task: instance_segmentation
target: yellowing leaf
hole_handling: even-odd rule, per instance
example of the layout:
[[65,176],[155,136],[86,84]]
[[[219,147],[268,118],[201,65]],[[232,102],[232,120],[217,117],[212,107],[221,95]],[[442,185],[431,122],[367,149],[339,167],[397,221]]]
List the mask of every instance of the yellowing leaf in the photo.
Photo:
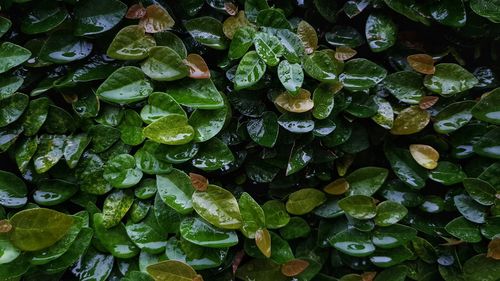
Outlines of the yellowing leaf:
[[238,12],[238,6],[231,2],[225,2],[224,5],[224,9],[229,15],[233,16],[237,14]]
[[235,33],[240,27],[248,26],[251,24],[250,23],[247,19],[244,11],[239,11],[237,15],[229,17],[224,21],[223,26],[223,33],[230,39],[232,39]]
[[139,19],[145,16],[146,14],[146,10],[143,6],[142,3],[138,3],[140,4],[135,4],[129,7],[129,8],[125,17],[128,19]]
[[306,112],[310,110],[314,107],[314,103],[311,97],[311,93],[304,89],[300,89],[299,95],[291,95],[285,91],[277,97],[274,102],[278,106],[283,109],[290,112],[299,113]]
[[313,53],[317,48],[318,46],[318,37],[316,32],[314,28],[310,24],[305,21],[301,21],[298,25],[297,29],[297,33],[305,48],[306,53],[309,54]]
[[355,155],[349,154],[345,154],[344,156],[335,161],[336,169],[339,176],[344,176],[351,165],[354,161]]
[[175,22],[169,14],[161,5],[157,4],[153,4],[146,8],[146,15],[140,20],[139,25],[143,27],[147,33],[157,33],[171,28],[174,26]]
[[408,135],[416,133],[422,130],[426,127],[430,120],[430,115],[427,111],[422,109],[418,106],[411,106],[401,111],[394,121],[393,127],[390,132],[395,135]]
[[432,169],[436,168],[438,164],[439,154],[434,148],[428,145],[418,144],[413,144],[408,148],[410,148],[410,152],[414,160],[421,166],[428,169]]
[[8,233],[12,228],[12,226],[8,220],[0,220],[0,233]]
[[256,231],[255,236],[255,241],[257,246],[263,255],[269,258],[271,255],[271,238],[270,234],[268,230],[264,228],[265,229],[260,229]]
[[202,57],[200,55],[196,54],[189,54],[186,59],[185,63],[189,68],[189,77],[196,79],[209,79],[210,77],[210,72],[208,67],[206,63]]
[[433,106],[439,99],[439,97],[437,96],[424,96],[420,101],[419,103],[419,107],[422,109],[427,109]]
[[281,270],[282,274],[288,277],[291,277],[296,276],[303,272],[309,265],[309,262],[299,259],[295,259],[286,263],[281,266]]
[[335,53],[335,57],[337,60],[344,61],[349,59],[353,57],[357,54],[357,51],[349,47],[345,46],[339,46],[338,48],[337,46]]
[[373,281],[375,277],[377,274],[377,272],[364,272],[362,275],[361,273],[362,281]]
[[434,61],[432,57],[426,54],[415,54],[407,57],[407,61],[412,68],[416,71],[423,74],[434,74],[435,70]]
[[339,178],[332,182],[327,185],[323,190],[327,193],[333,195],[340,195],[345,193],[349,188],[349,183],[343,178]]
[[500,260],[500,238],[496,238],[496,239],[491,240],[488,245],[488,248],[487,257],[490,258],[497,260]]
[[197,191],[206,191],[206,190],[208,186],[208,179],[201,175],[194,173],[189,173],[190,178],[193,186]]
[[156,281],[192,281],[198,276],[195,270],[190,266],[182,262],[174,260],[166,260],[161,262],[147,266],[146,270],[151,276]]

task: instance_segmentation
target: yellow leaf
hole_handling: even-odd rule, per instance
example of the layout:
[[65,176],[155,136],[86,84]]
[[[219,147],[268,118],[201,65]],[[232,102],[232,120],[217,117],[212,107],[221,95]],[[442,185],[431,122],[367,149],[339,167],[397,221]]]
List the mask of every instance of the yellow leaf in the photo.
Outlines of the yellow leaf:
[[210,72],[208,66],[204,60],[200,55],[196,54],[189,54],[186,59],[185,63],[189,68],[189,77],[196,79],[209,79],[210,77]]
[[291,95],[287,92],[284,92],[277,97],[274,102],[276,105],[285,110],[290,112],[299,113],[306,112],[310,110],[314,107],[314,103],[311,97],[311,93],[304,89],[300,89],[299,95]]
[[271,238],[270,234],[268,230],[264,228],[265,229],[260,229],[256,231],[255,236],[255,241],[257,246],[263,255],[267,257],[268,259],[271,255]]
[[281,270],[282,274],[288,277],[291,277],[296,276],[303,272],[309,265],[309,262],[299,259],[295,259],[286,263],[281,266]]
[[182,262],[173,260],[167,260],[158,263],[147,266],[146,270],[151,276],[156,281],[194,281],[198,276],[195,270],[190,266]]
[[327,193],[333,195],[340,195],[345,193],[349,188],[349,183],[343,178],[339,178],[332,182],[327,185],[323,190]]
[[415,161],[421,166],[427,169],[434,169],[437,167],[439,158],[439,153],[432,147],[428,145],[418,144],[411,144],[409,148],[412,156]]
[[239,11],[237,15],[229,17],[224,21],[223,26],[223,31],[226,36],[230,39],[232,39],[235,33],[238,29],[242,27],[251,25],[247,18],[246,19],[245,12],[243,11]]
[[306,53],[309,54],[313,53],[317,48],[318,46],[318,37],[316,32],[314,28],[310,24],[305,21],[301,21],[298,25],[297,29],[297,33],[305,48]]
[[430,120],[430,114],[426,111],[422,109],[418,106],[411,106],[401,111],[394,121],[393,127],[390,132],[395,135],[407,135],[416,133],[422,130],[426,127]]
[[407,57],[407,61],[412,68],[416,71],[423,74],[434,74],[435,70],[434,63],[434,61],[432,57],[426,54],[415,54]]
[[349,47],[345,46],[340,46],[336,48],[335,57],[337,60],[344,61],[349,59],[353,57],[357,54],[357,51]]
[[171,28],[174,26],[175,22],[169,14],[161,5],[157,4],[153,4],[146,8],[146,15],[140,19],[139,25],[143,27],[147,33],[157,33]]

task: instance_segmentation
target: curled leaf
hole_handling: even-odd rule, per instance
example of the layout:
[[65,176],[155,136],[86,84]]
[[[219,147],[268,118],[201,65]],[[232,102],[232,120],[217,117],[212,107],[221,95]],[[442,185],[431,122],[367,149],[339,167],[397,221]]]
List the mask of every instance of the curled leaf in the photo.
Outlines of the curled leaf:
[[174,26],[175,22],[168,12],[159,4],[154,4],[146,7],[146,15],[140,19],[139,26],[143,27],[147,33],[157,33],[171,28]]
[[200,55],[196,54],[189,54],[186,59],[185,62],[186,64],[189,68],[189,77],[195,79],[209,79],[211,75],[208,67],[206,63],[203,58]]
[[256,231],[255,236],[255,241],[257,246],[263,255],[269,258],[271,255],[271,238],[270,234],[268,230],[264,228],[265,229],[260,229]]
[[415,54],[407,57],[407,61],[412,68],[416,71],[423,74],[434,74],[435,70],[434,62],[433,58],[429,55],[425,54]]
[[281,266],[281,270],[282,274],[288,277],[293,277],[298,275],[304,271],[309,265],[309,262],[306,261],[301,259],[295,259],[286,263]]
[[128,19],[140,19],[146,15],[146,10],[143,6],[142,3],[138,3],[131,6],[129,8],[125,16]]
[[409,148],[412,156],[415,161],[421,166],[427,169],[434,169],[437,167],[439,158],[439,153],[432,147],[428,145],[418,144],[412,144]]
[[318,46],[318,37],[316,32],[314,28],[310,24],[305,21],[301,21],[298,25],[297,29],[297,33],[304,46],[306,53],[309,54],[313,53],[317,48]]
[[335,58],[338,60],[343,61],[348,60],[353,57],[357,54],[357,51],[349,47],[345,46],[338,46],[336,49],[335,54]]
[[439,97],[437,96],[425,96],[420,100],[419,105],[419,107],[424,110],[430,108],[435,104],[436,104],[439,99]]
[[190,178],[193,186],[197,191],[206,191],[207,188],[209,183],[207,178],[204,177],[204,176],[194,173],[189,173]]
[[278,106],[283,109],[290,112],[299,113],[306,112],[310,110],[314,107],[314,103],[311,97],[311,93],[304,89],[300,89],[299,95],[291,95],[285,91],[277,97],[274,102]]
[[342,178],[339,178],[332,182],[327,185],[323,190],[327,193],[333,195],[340,195],[345,193],[349,188],[349,183],[346,179]]

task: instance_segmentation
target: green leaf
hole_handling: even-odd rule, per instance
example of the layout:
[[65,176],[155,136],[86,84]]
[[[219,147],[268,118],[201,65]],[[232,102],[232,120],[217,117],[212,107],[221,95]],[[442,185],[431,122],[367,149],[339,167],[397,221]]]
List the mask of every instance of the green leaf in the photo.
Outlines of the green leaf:
[[29,102],[29,98],[27,95],[19,93],[15,93],[3,99],[0,100],[0,127],[4,127],[10,124],[19,119],[27,107]]
[[238,66],[235,74],[234,81],[235,89],[239,90],[250,87],[256,84],[263,76],[266,71],[266,64],[255,51],[250,51],[244,55],[240,62]]
[[299,147],[293,148],[291,153],[287,165],[286,170],[285,172],[287,176],[295,173],[301,170],[305,167],[306,167],[309,162],[311,162],[313,155],[312,149],[309,147],[303,147],[297,146]]
[[360,91],[368,89],[375,86],[379,83],[386,77],[387,73],[385,69],[378,65],[366,59],[360,58],[350,60],[345,64],[343,72],[339,77],[345,88],[351,91]]
[[281,115],[278,119],[278,123],[281,127],[290,132],[299,134],[304,133],[310,132],[315,128],[315,123],[312,119],[309,114],[305,113],[300,114],[294,113],[288,113],[288,112]]
[[342,231],[333,236],[329,241],[332,246],[339,251],[350,256],[359,257],[365,257],[371,255],[375,250],[375,246],[372,244],[369,233],[361,232],[353,228]]
[[368,44],[370,48],[373,52],[381,52],[386,50],[394,45],[396,41],[397,33],[397,28],[395,24],[390,17],[384,14],[376,13],[372,13],[368,18],[366,22],[365,29],[365,33]]
[[188,123],[188,119],[182,115],[172,114],[163,117],[155,121],[143,129],[144,136],[156,142],[164,144],[173,145],[180,145],[188,143],[194,138],[195,133],[193,128]]
[[126,144],[131,145],[139,145],[144,141],[144,137],[142,133],[142,126],[143,122],[139,114],[135,111],[130,109],[124,111],[124,115],[122,121],[117,128],[120,130],[120,137],[122,141]]
[[177,52],[178,55],[184,60],[187,56],[187,51],[183,41],[174,33],[169,31],[161,31],[163,32],[154,33],[153,35],[156,41],[158,46],[165,46],[170,48]]
[[120,188],[128,188],[133,186],[137,184],[141,179],[143,175],[142,171],[136,167],[136,163],[134,157],[128,154],[119,154],[108,160],[104,166],[104,171],[103,178],[110,183],[113,187]]
[[220,187],[213,185],[208,185],[207,191],[197,191],[193,193],[192,200],[193,206],[198,215],[217,227],[225,229],[236,229],[240,228],[242,224],[242,220],[237,201],[230,192]]
[[353,48],[359,47],[365,43],[364,37],[352,26],[342,26],[338,25],[333,27],[331,31],[325,34],[325,40],[330,44],[334,46],[343,46]]
[[127,6],[120,1],[116,0],[105,1],[93,0],[87,0],[85,1],[77,2],[77,4],[74,11],[76,20],[75,35],[80,36],[85,36],[97,34],[110,30],[120,22],[127,10]]
[[418,104],[421,99],[425,94],[425,91],[422,82],[422,76],[416,72],[408,71],[399,71],[401,72],[396,72],[389,75],[384,79],[384,85],[387,90],[400,101],[405,103],[412,104]]
[[413,256],[413,252],[404,246],[399,247],[395,248],[384,250],[386,249],[379,249],[373,253],[370,257],[370,261],[375,265],[379,267],[385,268],[394,266],[403,262],[404,261],[408,260]]
[[85,156],[79,164],[75,172],[80,185],[80,189],[91,194],[101,195],[106,193],[110,191],[113,187],[103,178],[104,168],[103,170],[104,162],[98,155],[94,154],[90,154]]
[[259,56],[266,64],[270,66],[275,66],[279,64],[280,58],[284,52],[284,48],[277,37],[264,32],[260,32],[255,35],[254,39],[254,43],[256,52]]
[[407,185],[415,189],[420,189],[424,187],[427,176],[426,170],[415,162],[412,157],[409,151],[405,149],[395,148],[390,145],[386,145],[384,149],[384,153],[397,177]]
[[225,50],[228,46],[228,42],[223,32],[223,28],[222,23],[218,20],[211,17],[205,16],[186,21],[184,25],[187,30],[195,40],[204,45],[217,50]]
[[471,109],[476,103],[473,101],[464,101],[460,102],[452,103],[439,112],[435,119],[433,126],[435,131],[442,134],[447,134],[452,132],[462,127],[468,123],[472,118]]
[[219,109],[213,110],[208,110],[196,109],[191,115],[188,120],[188,123],[193,127],[195,136],[194,134],[193,142],[204,142],[216,136],[222,129],[225,123],[228,111],[227,105],[224,107]]
[[477,119],[494,124],[500,125],[500,112],[496,106],[500,101],[500,88],[498,88],[484,95],[478,103],[472,108],[471,112],[473,116]]
[[280,234],[285,240],[289,240],[296,239],[302,237],[306,237],[310,234],[311,229],[307,221],[300,217],[292,217],[287,225],[280,229]]
[[51,30],[59,26],[69,15],[67,11],[63,8],[59,6],[56,2],[36,2],[31,10],[27,15],[22,18],[21,23],[21,29],[24,33],[31,34],[37,34],[46,32]]
[[10,222],[13,228],[10,234],[10,239],[14,246],[24,251],[37,251],[51,246],[64,237],[72,225],[74,220],[71,216],[49,209],[39,208],[29,209],[18,212],[11,217]]
[[103,247],[115,257],[120,258],[130,258],[135,256],[139,253],[139,249],[130,239],[127,235],[126,229],[122,223],[120,223],[116,226],[108,229],[105,228],[103,215],[99,213],[95,213],[93,217],[93,224],[96,238],[97,238]]
[[334,84],[322,83],[314,90],[313,97],[313,101],[314,105],[313,112],[313,116],[317,119],[324,119],[328,117],[332,113],[334,106],[334,95],[338,92],[339,88],[339,84]]
[[164,252],[167,242],[163,234],[163,229],[161,229],[157,222],[155,215],[151,211],[143,220],[138,223],[133,224],[128,222],[126,226],[126,231],[129,238],[140,248],[142,252],[146,252],[152,254],[156,254]]
[[290,24],[283,13],[280,10],[272,8],[267,8],[269,9],[264,9],[258,12],[258,13],[256,21],[259,26],[277,29],[291,29],[291,25]]
[[147,98],[153,91],[153,89],[149,82],[145,79],[144,75],[139,68],[131,66],[124,66],[114,72],[100,85],[95,94],[102,99],[109,102],[121,104],[127,104],[136,102]]
[[244,192],[240,197],[238,203],[240,209],[242,221],[241,231],[247,238],[254,239],[257,230],[262,229],[266,227],[266,217],[264,211],[260,206],[248,193]]
[[[8,267],[9,262],[10,263],[18,257],[21,253],[21,251],[14,246],[9,240],[9,239],[6,235],[2,235],[2,237],[0,237],[0,247],[1,251],[0,258],[0,265],[1,263],[3,267]],[[0,277],[3,277],[2,278],[7,275],[6,274],[0,270]]]
[[143,107],[140,113],[141,118],[145,123],[150,124],[165,116],[172,114],[182,115],[186,116],[185,112],[179,104],[169,95],[165,93],[159,92],[153,92],[148,99],[148,104]]
[[460,194],[453,197],[455,205],[459,212],[468,220],[472,222],[480,224],[484,223],[487,213],[487,208],[479,204],[470,197],[464,194]]
[[282,84],[287,91],[292,94],[297,94],[301,88],[304,78],[304,74],[302,68],[299,64],[295,63],[291,63],[286,60],[280,62],[277,70],[279,79]]
[[165,161],[156,155],[156,151],[160,145],[155,142],[147,140],[141,148],[136,152],[134,156],[136,163],[137,167],[145,173],[150,174],[161,174],[170,172],[172,168],[171,164]]
[[277,200],[270,200],[263,204],[262,208],[264,212],[266,221],[266,227],[270,229],[277,229],[282,227],[288,224],[290,220],[290,217],[286,209],[285,204]]
[[247,126],[247,130],[250,137],[253,141],[262,146],[270,148],[274,146],[277,140],[279,131],[278,118],[274,112],[267,111],[263,113],[261,118],[252,119],[248,121]]
[[477,202],[483,205],[489,206],[494,204],[495,200],[496,191],[494,187],[487,182],[480,179],[474,178],[466,178],[463,180],[463,184],[468,194]]
[[158,193],[165,204],[166,204],[176,211],[181,214],[190,214],[193,210],[193,205],[191,197],[195,189],[193,187],[189,176],[180,170],[174,169],[167,174],[161,175],[156,175],[156,182]]
[[364,220],[373,218],[377,215],[377,211],[375,203],[373,198],[363,195],[352,195],[342,199],[338,203],[339,207],[347,214],[354,218]]
[[382,185],[385,181],[388,175],[388,170],[384,168],[374,167],[364,167],[351,172],[346,178],[349,184],[348,195],[363,195],[370,196],[376,193],[376,192]]
[[208,141],[202,144],[201,145],[198,153],[192,160],[192,165],[197,168],[206,171],[212,171],[220,169],[226,165],[228,165],[235,160],[234,156],[230,149],[221,141],[217,138],[213,138]]
[[465,242],[472,243],[476,243],[481,241],[481,234],[478,227],[473,223],[461,216],[454,219],[447,224],[445,228],[448,233]]
[[71,62],[83,59],[88,56],[91,52],[93,48],[93,44],[89,42],[74,36],[72,34],[64,31],[51,34],[42,47],[39,54],[40,58],[44,61],[62,64]]
[[304,188],[290,194],[288,199],[286,203],[286,209],[288,213],[295,215],[301,215],[306,214],[310,212],[315,208],[319,206],[325,202],[326,198],[325,194],[321,191],[313,188]]
[[28,270],[30,266],[28,255],[24,254],[25,255],[22,254],[18,256],[12,261],[10,263],[4,264],[0,267],[0,278],[4,279],[5,280],[20,280],[20,279],[24,273],[25,274]]
[[413,21],[422,23],[425,25],[430,25],[430,22],[425,13],[424,7],[421,3],[414,0],[384,0],[385,4],[398,13],[403,15]]
[[[228,248],[214,248],[202,247],[185,240],[179,240],[173,237],[168,240],[166,247],[165,256],[169,259],[183,262],[191,266],[196,270],[200,270],[219,267],[227,256],[228,252]],[[178,280],[177,278],[172,280]]]
[[389,226],[395,224],[401,220],[406,216],[408,212],[407,208],[399,203],[391,201],[384,201],[377,206],[377,214],[374,220],[376,225],[381,226]]
[[381,97],[375,96],[373,99],[376,105],[378,106],[377,112],[378,113],[373,116],[370,118],[382,127],[386,129],[390,129],[393,127],[394,121],[394,111],[392,106],[388,101]]
[[133,203],[134,198],[132,192],[127,190],[115,190],[106,197],[103,204],[102,219],[103,219],[102,223],[104,227],[108,229],[117,225],[121,222],[122,218],[126,215]]
[[474,152],[482,156],[491,158],[500,159],[500,127],[496,127],[498,128],[494,128],[481,137],[473,146]]
[[0,37],[2,37],[10,28],[12,26],[12,22],[8,19],[4,17],[0,17]]
[[25,80],[21,77],[17,76],[1,76],[2,78],[0,82],[0,99],[3,99],[8,97],[15,93],[22,85],[24,81]]
[[294,63],[300,63],[302,58],[305,54],[305,50],[303,45],[300,39],[296,34],[291,31],[287,29],[276,29],[267,31],[270,32],[278,38],[283,46],[285,50],[284,52],[284,56],[289,62]]
[[470,3],[470,8],[477,14],[481,16],[486,18],[492,22],[496,23],[500,23],[500,17],[499,13],[500,9],[500,2],[496,0],[491,1],[489,0],[471,0]]
[[429,178],[437,182],[447,186],[462,182],[467,176],[462,170],[461,166],[457,164],[451,162],[445,161],[440,161],[436,169],[432,170],[429,175]]
[[334,52],[329,49],[324,49],[326,50],[316,51],[310,55],[306,56],[304,59],[303,66],[306,73],[313,78],[322,82],[334,83],[338,81],[339,75],[342,71],[344,67],[344,63],[338,60],[334,57]]
[[106,53],[110,57],[115,59],[124,60],[138,60],[146,58],[148,56],[148,52],[150,48],[154,47],[156,43],[152,36],[145,34],[144,28],[140,26],[136,25],[131,25],[125,27],[118,32],[113,40],[109,46]]
[[376,247],[385,249],[392,248],[407,244],[409,242],[415,239],[417,235],[417,231],[411,227],[399,224],[394,224],[389,226],[383,227],[378,227],[373,231],[372,242]]
[[18,208],[24,206],[27,202],[27,189],[25,183],[19,178],[15,174],[5,171],[0,170],[0,205],[4,207],[11,208]]
[[434,3],[430,8],[430,12],[432,17],[437,21],[442,24],[453,27],[463,27],[466,23],[467,17],[463,1],[461,0],[446,0],[438,3]]
[[463,92],[472,88],[478,83],[478,80],[468,71],[457,64],[447,63],[442,63],[435,66],[435,73],[431,75],[427,75],[424,80],[424,86],[429,90],[435,93],[437,93],[443,96],[451,96],[461,92]]
[[38,144],[38,140],[35,138],[25,138],[18,143],[16,147],[15,154],[15,159],[17,164],[20,171],[24,173],[28,169],[28,165],[30,162],[32,157],[36,151],[37,149]]
[[249,26],[244,26],[239,28],[238,28],[234,34],[229,46],[228,55],[229,59],[237,59],[242,57],[246,54],[248,50],[253,44],[253,42],[256,32],[254,28]]
[[174,100],[180,104],[185,106],[202,109],[206,109],[210,110],[224,107],[224,101],[222,96],[217,89],[211,79],[185,79],[169,87],[166,92],[167,94],[171,95]]
[[499,262],[491,258],[487,258],[485,254],[481,254],[474,256],[466,261],[463,266],[463,275],[465,280],[470,281],[492,281],[500,279],[500,270],[498,266]]
[[10,42],[3,42],[0,46],[0,73],[3,73],[23,63],[28,60],[31,56],[31,52],[29,50],[17,45]]
[[252,259],[238,268],[236,272],[236,277],[242,280],[247,281],[255,280],[270,281],[285,281],[290,279],[283,275],[280,270],[280,265],[276,263],[269,259]]
[[65,181],[57,179],[49,179],[40,181],[36,189],[33,194],[33,200],[38,204],[44,206],[52,206],[60,204],[70,199],[79,190],[78,185]]
[[199,149],[199,144],[197,144],[192,142],[184,145],[173,146],[163,145],[159,145],[155,152],[155,156],[162,161],[170,163],[183,163],[191,159],[198,153]]
[[162,46],[157,46],[149,49],[149,57],[141,64],[141,68],[144,73],[149,77],[154,80],[163,81],[171,81],[180,79],[187,76],[189,73],[189,69],[187,65],[185,65],[181,57],[172,49],[168,47]]
[[[80,251],[80,257],[74,258],[73,264],[78,259],[77,267],[75,267],[73,274],[78,278],[82,279],[87,278],[91,275],[94,280],[102,281],[107,279],[111,272],[113,268],[114,258],[112,255],[104,254],[96,250],[92,246],[86,251]],[[82,239],[82,244],[86,242],[86,239],[90,240],[91,239],[84,236]],[[54,272],[61,271],[61,267],[58,263],[59,267],[54,270]],[[67,264],[62,262],[61,262],[61,264]],[[84,250],[87,248],[85,246]]]
[[183,220],[180,225],[180,233],[183,238],[190,242],[200,246],[214,248],[221,248],[230,247],[238,244],[238,237],[235,231],[225,231],[217,228],[211,225],[199,218],[193,217],[188,217]]
[[36,172],[40,174],[46,172],[52,168],[62,158],[63,154],[63,149],[64,145],[65,137],[64,135],[49,135],[45,134],[40,136],[39,141],[38,147],[37,151],[33,157],[33,162]]

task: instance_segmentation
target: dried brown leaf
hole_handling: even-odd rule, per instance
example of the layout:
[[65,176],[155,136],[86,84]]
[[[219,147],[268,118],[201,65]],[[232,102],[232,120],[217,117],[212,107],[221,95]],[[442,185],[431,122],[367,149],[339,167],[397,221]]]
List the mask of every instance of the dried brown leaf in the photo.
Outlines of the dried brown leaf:
[[288,277],[291,277],[296,276],[303,272],[309,265],[309,262],[299,259],[295,259],[283,264],[282,263],[281,270],[282,274]]
[[146,7],[146,15],[140,19],[139,25],[143,27],[147,33],[156,33],[170,29],[174,26],[175,22],[168,12],[159,4],[154,4]]
[[138,3],[131,6],[129,8],[125,17],[128,19],[140,19],[146,15],[146,10],[143,6],[142,3]]
[[407,57],[407,61],[412,68],[416,71],[423,74],[434,74],[435,70],[434,62],[433,58],[429,55],[425,54],[415,54]]
[[204,60],[200,55],[196,54],[189,54],[186,59],[185,62],[186,64],[189,68],[189,73],[190,71],[189,77],[196,79],[208,79],[212,76],[210,76],[210,72],[208,66]]

